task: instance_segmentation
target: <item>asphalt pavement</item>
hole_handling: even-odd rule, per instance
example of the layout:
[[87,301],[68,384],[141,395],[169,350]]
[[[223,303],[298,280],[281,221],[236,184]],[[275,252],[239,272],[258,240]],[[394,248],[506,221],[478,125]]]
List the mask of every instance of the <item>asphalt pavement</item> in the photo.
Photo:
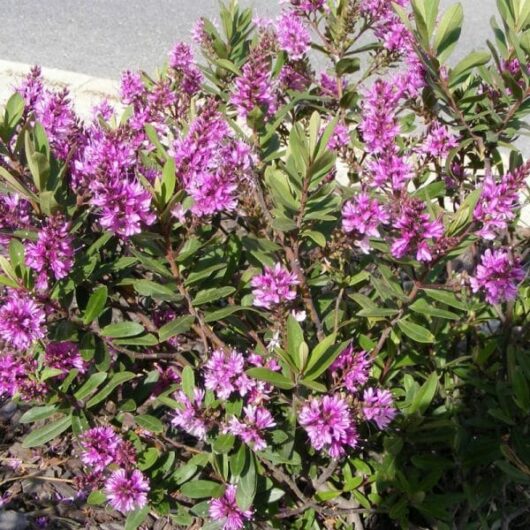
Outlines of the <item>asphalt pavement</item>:
[[[1,25],[0,38],[0,59],[57,68],[115,80],[124,69],[141,69],[152,71],[162,62],[173,43],[180,40],[189,41],[194,21],[201,16],[215,18],[218,11],[218,0],[0,0]],[[482,47],[491,34],[489,19],[496,13],[495,0],[463,0],[465,19],[461,42],[455,59],[471,50]],[[254,6],[257,16],[273,16],[281,10],[278,0],[241,0],[242,4]],[[441,0],[442,8],[455,3],[450,0]]]

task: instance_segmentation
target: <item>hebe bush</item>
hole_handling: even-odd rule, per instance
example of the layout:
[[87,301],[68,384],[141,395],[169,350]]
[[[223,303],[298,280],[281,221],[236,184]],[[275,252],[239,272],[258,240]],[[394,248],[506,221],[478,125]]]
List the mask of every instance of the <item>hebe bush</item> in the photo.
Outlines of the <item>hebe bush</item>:
[[[438,16],[438,0],[328,0],[290,0],[276,20],[253,19],[251,11],[232,4],[222,7],[219,26],[202,18],[193,32],[205,60],[197,67],[188,44],[177,44],[156,78],[126,71],[121,82],[122,115],[104,101],[84,123],[76,116],[67,92],[47,89],[36,67],[8,102],[0,132],[2,270],[0,392],[22,412],[5,426],[3,504],[38,516],[36,524],[68,528],[81,524],[97,527],[126,519],[125,527],[236,529],[528,528],[530,485],[530,291],[524,267],[530,247],[519,213],[527,200],[529,167],[514,142],[527,131],[530,106],[530,0],[499,0],[500,22],[494,20],[489,52],[477,51],[451,63],[462,25],[462,8],[457,4]],[[40,487],[21,491],[16,479],[29,476]],[[56,486],[72,482],[76,493],[68,498]]]

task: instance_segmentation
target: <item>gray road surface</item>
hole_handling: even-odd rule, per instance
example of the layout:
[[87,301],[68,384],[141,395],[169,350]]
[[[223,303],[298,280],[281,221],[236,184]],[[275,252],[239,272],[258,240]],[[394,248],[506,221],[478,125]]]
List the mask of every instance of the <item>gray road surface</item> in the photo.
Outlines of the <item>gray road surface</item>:
[[[22,62],[74,71],[101,77],[118,78],[122,70],[140,68],[151,71],[162,62],[168,50],[176,40],[189,40],[193,22],[200,16],[215,17],[218,4],[216,0],[0,0],[1,25],[0,38],[0,59]],[[489,19],[496,12],[495,0],[463,0],[465,19],[460,55],[474,48],[480,47],[490,34]],[[263,16],[271,15],[279,11],[278,0],[240,0],[255,7],[257,13]],[[454,0],[442,0],[442,6],[450,5]]]

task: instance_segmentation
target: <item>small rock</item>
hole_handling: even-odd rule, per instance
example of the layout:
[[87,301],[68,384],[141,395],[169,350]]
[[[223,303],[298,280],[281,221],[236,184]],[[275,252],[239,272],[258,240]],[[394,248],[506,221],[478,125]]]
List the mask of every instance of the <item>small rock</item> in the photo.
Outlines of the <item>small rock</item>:
[[0,511],[0,530],[23,530],[29,527],[29,523],[25,515],[12,510],[8,510],[4,511]]

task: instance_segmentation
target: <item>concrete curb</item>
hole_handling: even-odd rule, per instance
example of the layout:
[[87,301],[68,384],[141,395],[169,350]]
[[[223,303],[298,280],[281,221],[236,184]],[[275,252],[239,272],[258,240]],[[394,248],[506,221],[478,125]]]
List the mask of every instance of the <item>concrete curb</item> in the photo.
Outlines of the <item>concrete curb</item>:
[[[119,107],[118,89],[118,82],[110,79],[98,78],[83,74],[51,68],[42,67],[42,73],[47,86],[58,88],[65,87],[69,89],[75,109],[81,118],[89,118],[92,107],[104,99],[108,99],[113,106]],[[0,60],[0,107],[4,104],[13,92],[15,88],[28,73],[33,66],[23,63]]]

